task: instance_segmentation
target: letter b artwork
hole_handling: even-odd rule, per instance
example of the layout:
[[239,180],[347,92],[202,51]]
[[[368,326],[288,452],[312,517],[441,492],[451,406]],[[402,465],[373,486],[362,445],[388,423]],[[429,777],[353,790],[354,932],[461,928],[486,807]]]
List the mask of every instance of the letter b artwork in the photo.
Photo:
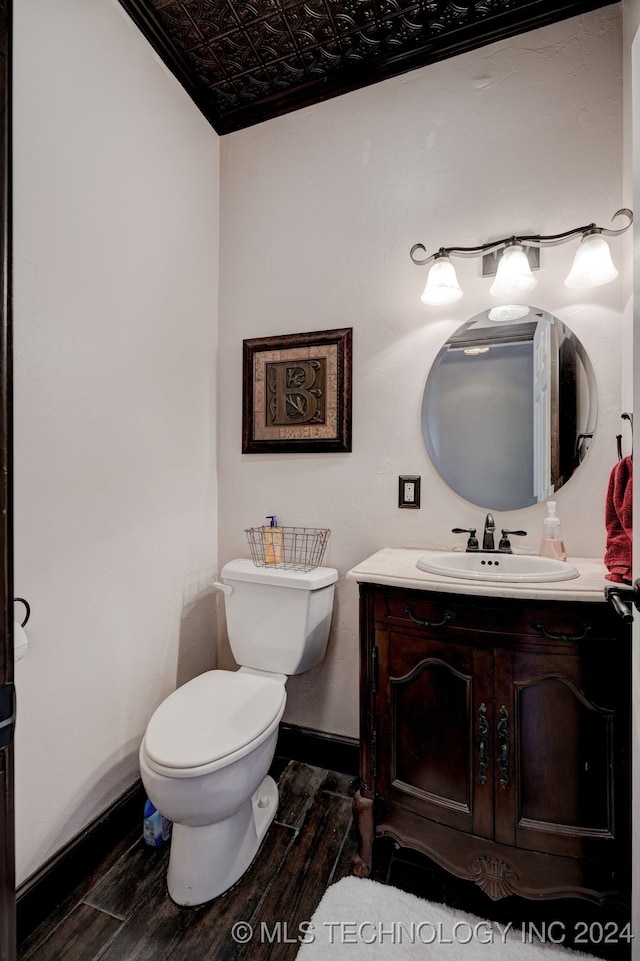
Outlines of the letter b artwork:
[[326,357],[309,361],[266,363],[266,389],[267,401],[266,410],[267,426],[274,425],[325,424],[326,380]]
[[351,452],[351,394],[352,328],[253,339],[243,341],[243,426],[242,453]]

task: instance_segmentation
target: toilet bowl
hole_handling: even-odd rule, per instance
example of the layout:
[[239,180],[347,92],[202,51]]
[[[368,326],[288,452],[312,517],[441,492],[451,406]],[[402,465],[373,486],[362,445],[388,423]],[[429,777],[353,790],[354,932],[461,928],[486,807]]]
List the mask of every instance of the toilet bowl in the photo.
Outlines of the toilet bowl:
[[279,724],[286,702],[283,674],[263,677],[242,672],[210,671],[190,681],[167,698],[152,717],[140,749],[141,776],[149,797],[166,818],[174,822],[167,880],[169,895],[179,905],[194,905],[213,899],[235,883],[249,866],[278,807],[277,785],[267,775],[275,750]]
[[[235,883],[249,867],[278,809],[278,790],[268,772],[275,752],[279,724],[286,706],[286,676],[306,670],[324,658],[337,571],[319,568],[302,576],[300,572],[275,572],[246,566],[252,562],[234,561],[224,567],[222,573],[230,645],[241,665],[238,671],[212,670],[198,676],[173,692],[156,710],[148,724],[139,752],[141,776],[148,795],[157,809],[173,823],[167,882],[168,893],[178,905],[197,905],[216,898]],[[242,626],[242,637],[233,629]]]

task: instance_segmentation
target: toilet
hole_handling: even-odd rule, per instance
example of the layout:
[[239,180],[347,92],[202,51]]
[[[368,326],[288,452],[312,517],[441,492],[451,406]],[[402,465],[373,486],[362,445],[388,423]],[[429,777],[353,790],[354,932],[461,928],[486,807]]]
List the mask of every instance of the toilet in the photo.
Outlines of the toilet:
[[196,905],[215,899],[237,881],[250,865],[278,808],[278,789],[268,772],[274,755],[279,724],[285,710],[287,677],[311,669],[323,660],[329,635],[337,570],[319,567],[307,572],[256,566],[251,560],[239,559],[226,563],[215,586],[224,593],[229,642],[239,671],[212,670],[196,677],[172,693],[155,711],[148,724],[139,752],[142,781],[151,801],[173,825],[167,880],[168,894],[177,905]]

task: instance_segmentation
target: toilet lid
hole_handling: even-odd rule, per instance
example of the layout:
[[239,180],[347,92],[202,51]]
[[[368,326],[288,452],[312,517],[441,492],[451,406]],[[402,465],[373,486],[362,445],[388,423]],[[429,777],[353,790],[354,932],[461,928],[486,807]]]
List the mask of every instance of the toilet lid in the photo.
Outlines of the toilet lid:
[[208,764],[233,753],[260,736],[283,710],[286,697],[284,684],[274,679],[238,672],[214,670],[197,677],[175,691],[157,708],[148,725],[145,737],[145,749],[149,758],[164,767],[177,768],[191,768]]

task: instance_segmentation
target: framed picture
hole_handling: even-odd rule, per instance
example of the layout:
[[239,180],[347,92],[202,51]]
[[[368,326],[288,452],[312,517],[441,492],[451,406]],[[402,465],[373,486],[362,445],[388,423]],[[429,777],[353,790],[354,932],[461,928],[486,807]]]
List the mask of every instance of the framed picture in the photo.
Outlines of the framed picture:
[[352,328],[339,329],[243,340],[243,426],[242,453],[351,452],[351,406]]

